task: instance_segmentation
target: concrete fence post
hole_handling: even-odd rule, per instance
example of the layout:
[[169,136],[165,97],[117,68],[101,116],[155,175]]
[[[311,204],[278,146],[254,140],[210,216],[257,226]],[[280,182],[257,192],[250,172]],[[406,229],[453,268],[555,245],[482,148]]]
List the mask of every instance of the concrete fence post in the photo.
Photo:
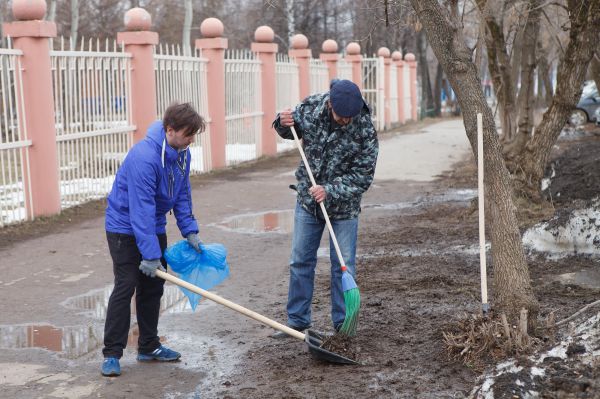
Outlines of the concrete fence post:
[[322,51],[323,51],[320,55],[320,59],[327,64],[328,71],[329,83],[333,79],[338,77],[337,64],[340,56],[337,52],[338,50],[338,46],[337,42],[331,39],[328,39],[323,42],[322,47]]
[[126,31],[117,33],[117,42],[124,46],[125,51],[131,54],[131,97],[128,102],[132,118],[131,123],[136,126],[132,139],[132,145],[144,139],[148,128],[157,118],[157,99],[154,66],[154,47],[158,42],[159,38],[157,32],[150,31],[151,25],[151,16],[146,10],[137,7],[125,12],[124,23]]
[[350,42],[346,47],[346,53],[345,60],[352,64],[352,80],[361,90],[363,89],[362,78],[362,56],[360,53],[361,49],[359,44],[355,42]]
[[404,60],[408,63],[410,80],[411,107],[411,118],[413,121],[417,121],[417,74],[417,64],[415,55],[411,53],[407,53]]
[[309,43],[307,37],[301,34],[295,34],[291,40],[291,45],[292,49],[288,52],[289,56],[293,58],[299,67],[299,94],[301,99],[306,98],[310,93],[310,60],[312,57],[312,53],[308,46]]
[[196,40],[195,44],[196,48],[201,50],[203,57],[208,59],[207,72],[208,79],[207,86],[208,109],[211,122],[208,139],[205,141],[208,145],[210,155],[210,159],[206,165],[208,170],[218,168],[226,167],[226,138],[227,132],[226,128],[225,89],[225,70],[224,59],[225,51],[228,47],[228,40],[222,37],[224,31],[224,27],[221,21],[216,18],[206,18],[199,27],[204,38]]
[[391,115],[390,104],[391,100],[390,81],[390,71],[391,65],[390,50],[386,47],[379,48],[377,53],[379,57],[383,57],[384,61],[383,88],[378,88],[378,90],[383,89],[384,101],[384,125],[385,129],[391,128]]
[[19,130],[26,134],[31,143],[29,150],[29,165],[23,161],[24,171],[23,176],[25,191],[25,202],[26,214],[33,217],[51,215],[60,213],[61,207],[53,93],[49,38],[56,37],[56,23],[42,20],[46,11],[46,1],[13,0],[12,9],[14,17],[18,21],[3,24],[3,35],[13,38],[13,47],[23,53],[20,60],[22,82],[17,82],[17,96],[23,99],[25,114],[21,113]]
[[394,64],[395,65],[391,66],[397,68],[397,92],[398,100],[397,98],[398,116],[398,121],[401,125],[405,123],[404,104],[404,63],[402,60],[402,53],[399,51],[394,51],[392,54],[392,59]]
[[255,30],[255,42],[251,43],[251,50],[257,54],[261,64],[261,97],[263,117],[262,118],[262,125],[260,138],[257,143],[257,156],[274,155],[277,153],[277,144],[276,137],[271,128],[271,124],[276,115],[276,54],[278,50],[278,45],[273,43],[274,37],[274,32],[269,26],[261,26]]

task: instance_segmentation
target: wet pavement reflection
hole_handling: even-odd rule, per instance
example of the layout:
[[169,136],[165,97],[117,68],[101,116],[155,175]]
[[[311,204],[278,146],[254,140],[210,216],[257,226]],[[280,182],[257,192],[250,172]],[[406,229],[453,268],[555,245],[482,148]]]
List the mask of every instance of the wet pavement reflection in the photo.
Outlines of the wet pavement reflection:
[[[0,349],[14,349],[37,348],[55,352],[61,357],[75,359],[99,349],[103,342],[103,336],[104,320],[109,299],[113,286],[111,285],[100,289],[94,290],[82,295],[70,298],[62,303],[65,308],[76,310],[80,310],[82,314],[93,319],[84,325],[68,326],[60,327],[44,323],[37,323],[13,325],[0,325]],[[161,301],[161,313],[170,313],[192,312],[187,298],[176,286],[166,286]],[[139,334],[138,326],[134,323],[128,337],[128,346],[136,347]],[[132,298],[132,320],[135,321],[135,300]],[[166,338],[162,337],[160,341],[164,342]]]
[[[237,215],[227,218],[221,222],[208,225],[213,226],[229,231],[248,234],[265,234],[269,233],[288,234],[293,232],[294,210],[269,210],[269,211],[258,213],[250,213]],[[421,208],[437,203],[446,202],[467,202],[476,197],[477,193],[476,190],[468,189],[453,189],[440,194],[433,194],[420,197],[416,200],[411,202],[404,202],[380,204],[364,204],[361,209],[369,209],[379,211],[399,210],[404,211],[415,210],[420,211]]]

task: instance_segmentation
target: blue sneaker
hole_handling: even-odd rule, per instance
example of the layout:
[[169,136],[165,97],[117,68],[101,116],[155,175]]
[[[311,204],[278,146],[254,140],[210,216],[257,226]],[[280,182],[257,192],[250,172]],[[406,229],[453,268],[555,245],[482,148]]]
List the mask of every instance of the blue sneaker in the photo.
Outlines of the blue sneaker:
[[114,357],[108,357],[104,359],[101,370],[102,375],[107,377],[114,376],[119,376],[121,373],[119,361],[120,360]]
[[164,346],[160,345],[159,347],[152,352],[147,354],[138,353],[137,358],[138,361],[162,361],[166,362],[178,360],[182,355],[178,352],[174,351]]

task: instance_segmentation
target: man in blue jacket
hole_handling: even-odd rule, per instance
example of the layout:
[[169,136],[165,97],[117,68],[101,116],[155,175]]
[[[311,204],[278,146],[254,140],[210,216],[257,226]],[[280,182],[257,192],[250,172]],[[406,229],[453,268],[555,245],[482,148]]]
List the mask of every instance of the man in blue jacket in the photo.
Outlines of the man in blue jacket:
[[136,313],[139,330],[137,361],[174,361],[180,359],[181,354],[160,344],[157,327],[164,280],[156,277],[156,269],[165,270],[166,262],[162,256],[167,245],[166,228],[166,213],[173,210],[181,233],[196,250],[200,252],[199,228],[192,212],[191,190],[189,176],[191,155],[188,146],[194,142],[196,134],[205,130],[205,121],[190,104],[172,104],[166,111],[163,120],[154,122],[149,128],[145,139],[132,147],[118,171],[107,204],[105,227],[109,249],[113,262],[114,288],[109,300],[105,325],[102,372],[103,376],[117,376],[121,374],[119,361],[126,346],[130,324],[130,304],[132,296],[136,292]]

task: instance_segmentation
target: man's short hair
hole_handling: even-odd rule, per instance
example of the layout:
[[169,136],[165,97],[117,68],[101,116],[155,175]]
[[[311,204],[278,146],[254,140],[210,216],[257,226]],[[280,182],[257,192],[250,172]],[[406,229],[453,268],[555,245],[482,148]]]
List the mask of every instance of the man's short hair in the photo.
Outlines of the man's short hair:
[[200,116],[190,103],[172,103],[167,109],[164,114],[163,121],[163,126],[165,131],[170,127],[177,131],[185,128],[185,135],[190,136],[205,131],[206,125],[204,118]]

